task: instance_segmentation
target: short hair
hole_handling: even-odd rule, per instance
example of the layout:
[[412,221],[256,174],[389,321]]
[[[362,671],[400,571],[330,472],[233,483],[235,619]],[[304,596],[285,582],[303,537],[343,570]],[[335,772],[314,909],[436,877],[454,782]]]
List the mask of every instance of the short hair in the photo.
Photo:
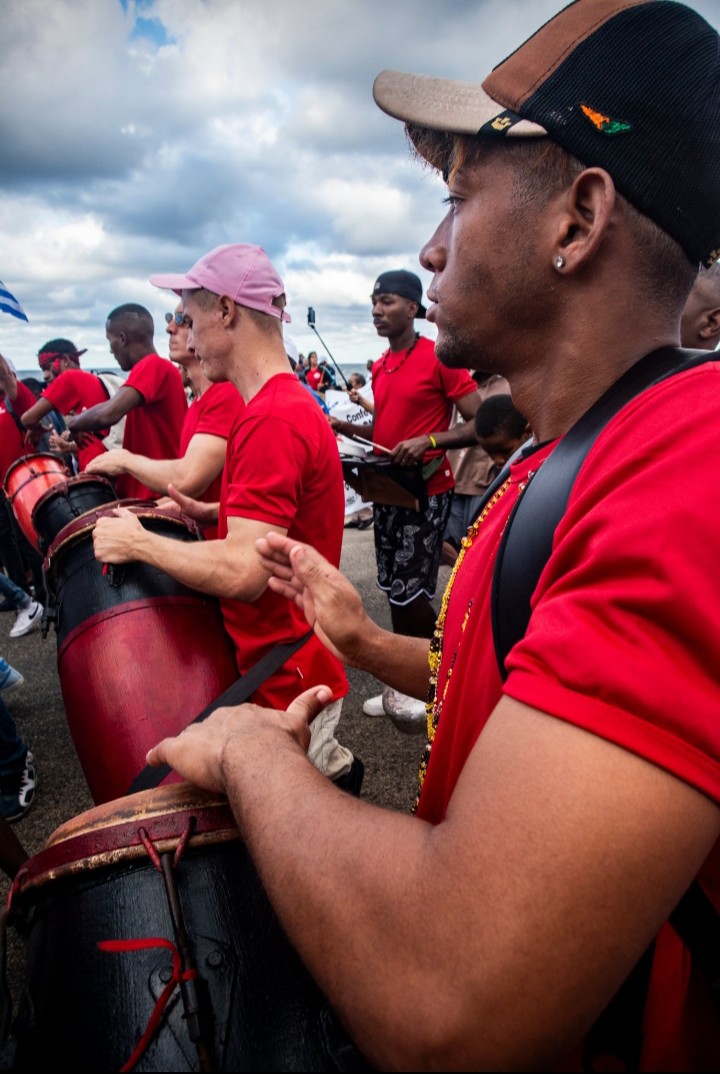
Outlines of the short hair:
[[126,335],[129,343],[138,342],[145,342],[154,335],[154,322],[151,314],[144,306],[134,303],[126,303],[115,308],[107,316],[106,323],[122,330]]
[[67,355],[75,357],[79,355],[78,349],[72,341],[62,338],[47,341],[38,351],[38,357],[44,353],[51,353],[61,355]]
[[[258,330],[269,335],[279,333],[282,337],[282,323],[281,319],[246,306],[239,302],[237,303],[249,317]],[[216,303],[220,296],[216,293],[204,288],[199,288],[192,291],[193,298],[201,308],[205,310],[211,308]],[[283,293],[272,299],[272,305],[281,310],[286,306],[286,297]]]
[[478,438],[489,437],[502,433],[513,438],[521,437],[525,431],[527,424],[525,417],[515,407],[509,394],[497,394],[488,398],[481,403],[475,414],[475,433]]
[[[491,153],[513,154],[518,165],[513,180],[513,198],[519,208],[525,210],[540,210],[559,192],[570,185],[586,166],[549,138],[505,140],[500,147],[481,135],[463,135],[436,131],[408,123],[406,129],[414,154],[431,167],[441,173],[446,182],[450,182],[462,167],[476,163],[478,159]],[[686,299],[697,275],[697,265],[692,263],[680,245],[652,220],[637,209],[618,191],[618,200],[624,211],[635,242],[636,254],[636,273],[639,291],[654,303],[678,302]]]
[[366,386],[366,378],[362,373],[356,372],[351,373],[351,377],[355,377],[359,382],[361,387]]

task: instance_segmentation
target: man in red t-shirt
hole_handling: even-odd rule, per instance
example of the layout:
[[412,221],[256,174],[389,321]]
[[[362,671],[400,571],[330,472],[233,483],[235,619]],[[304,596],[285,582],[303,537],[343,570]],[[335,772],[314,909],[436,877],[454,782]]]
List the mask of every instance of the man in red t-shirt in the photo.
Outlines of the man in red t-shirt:
[[[118,512],[119,517],[101,519],[94,531],[96,557],[111,564],[136,559],[156,565],[186,584],[220,598],[225,624],[234,642],[239,672],[244,673],[278,644],[299,641],[308,631],[301,611],[267,588],[268,573],[261,565],[254,542],[271,531],[320,542],[330,562],[339,563],[344,519],[344,494],[339,454],[325,416],[291,371],[283,342],[282,321],[288,321],[283,284],[262,248],[237,243],[212,250],[184,276],[154,276],[150,282],[182,295],[185,316],[191,329],[188,345],[194,349],[210,382],[228,380],[246,401],[229,437],[219,508],[219,539],[179,548],[178,543],[148,532],[129,511]],[[334,733],[348,685],[342,664],[314,634],[252,695],[260,704],[288,705],[300,687],[323,683],[331,689],[332,701],[314,723],[309,755],[321,771],[348,789],[359,790],[363,764],[336,741]],[[175,500],[201,523],[218,516],[218,506],[203,505],[176,492]]]
[[[79,369],[79,358],[85,351],[79,351],[71,341],[57,338],[45,344],[38,353],[38,359],[47,385],[40,398],[21,415],[22,424],[31,431],[37,430],[43,418],[50,414],[53,409],[66,418],[106,401],[110,395],[99,377]],[[110,429],[103,429],[97,434],[88,432],[77,440],[78,469],[82,471],[92,459],[106,451],[103,439]]]
[[[423,461],[427,502],[418,509],[375,502],[374,507],[374,534],[379,588],[387,593],[395,633],[430,638],[434,632],[437,613],[433,607],[444,534],[451,507],[454,480],[445,449],[476,443],[472,421],[480,399],[467,369],[447,369],[437,361],[433,342],[415,331],[415,318],[425,318],[420,278],[404,269],[382,273],[376,280],[371,297],[373,322],[379,336],[388,339],[389,347],[372,368],[372,381],[375,410],[372,425],[363,427],[363,437],[391,450],[393,459],[407,467]],[[387,687],[381,695],[366,701],[363,710],[369,717],[387,712],[409,730],[423,731],[425,723],[424,705]],[[352,437],[355,428],[350,423],[332,421],[337,431]],[[450,429],[454,406],[468,424]]]
[[[180,440],[180,456],[175,459],[153,459],[122,449],[106,453],[94,460],[88,467],[88,471],[113,477],[128,474],[156,492],[166,495],[169,485],[185,495],[199,499],[202,503],[217,504],[220,499],[222,474],[230,432],[244,407],[243,400],[236,388],[228,382],[213,384],[205,375],[194,351],[188,347],[189,326],[180,303],[173,313],[166,314],[170,359],[183,369],[192,389],[194,398],[186,413]],[[202,527],[205,539],[215,539],[218,535],[215,520]]]
[[[115,359],[128,376],[124,383],[111,398],[97,404],[70,418],[67,423],[71,433],[98,432],[126,417],[122,448],[157,460],[178,456],[182,428],[187,408],[187,402],[179,373],[171,362],[154,353],[154,325],[151,313],[141,305],[129,303],[115,309],[107,316],[106,335]],[[123,474],[115,484],[121,498],[153,499],[156,495],[151,488],[132,477]]]
[[[261,542],[273,589],[302,604],[310,622],[354,664],[419,697],[430,684],[428,764],[415,819],[340,798],[315,776],[302,753],[307,721],[326,695],[304,696],[285,714],[246,709],[242,736],[219,717],[162,744],[149,757],[229,800],[281,923],[371,1065],[384,1070],[715,1070],[720,1052],[717,976],[720,891],[720,573],[712,567],[720,517],[716,472],[720,448],[720,361],[693,366],[676,353],[681,315],[700,263],[709,266],[720,256],[720,36],[703,18],[680,3],[575,0],[477,85],[385,70],[374,83],[382,109],[407,122],[411,142],[448,183],[448,211],[421,252],[441,362],[504,374],[536,440],[492,493],[461,550],[431,645],[378,629],[348,582],[312,550],[271,534]],[[515,520],[541,561],[526,631],[506,656],[503,683],[494,647],[491,606],[504,622],[509,600],[492,587],[509,513],[520,496],[527,500]],[[540,492],[571,450],[578,421],[606,417],[579,468],[546,555],[533,542],[547,520]],[[694,880],[710,902],[709,923],[694,914],[695,940],[667,919]],[[679,371],[643,390],[608,420],[618,391],[673,364]],[[331,956],[348,934],[353,940],[341,961]],[[630,996],[620,986],[640,961]]]

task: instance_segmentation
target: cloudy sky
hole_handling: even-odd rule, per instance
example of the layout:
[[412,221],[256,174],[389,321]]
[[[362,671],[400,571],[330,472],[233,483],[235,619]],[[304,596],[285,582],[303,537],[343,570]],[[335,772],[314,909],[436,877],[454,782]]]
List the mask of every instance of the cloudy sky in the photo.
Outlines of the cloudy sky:
[[[293,322],[288,330],[303,351],[322,348],[305,325],[308,304],[316,309],[318,330],[337,360],[362,365],[382,349],[370,323],[368,296],[377,272],[403,266],[420,272],[416,254],[441,217],[442,185],[410,160],[400,123],[379,112],[371,98],[372,81],[383,67],[478,80],[564,4],[558,0],[226,0],[3,0],[0,48],[0,277],[23,305],[31,321],[26,325],[0,313],[0,349],[20,367],[32,367],[38,347],[49,338],[65,335],[89,350],[84,365],[113,364],[104,336],[105,316],[112,307],[130,300],[148,305],[160,327],[170,299],[147,283],[149,273],[184,270],[215,244],[243,241],[264,245],[285,280]],[[694,6],[716,25],[720,22],[720,0],[694,0]],[[166,353],[163,332],[157,330],[158,351]]]

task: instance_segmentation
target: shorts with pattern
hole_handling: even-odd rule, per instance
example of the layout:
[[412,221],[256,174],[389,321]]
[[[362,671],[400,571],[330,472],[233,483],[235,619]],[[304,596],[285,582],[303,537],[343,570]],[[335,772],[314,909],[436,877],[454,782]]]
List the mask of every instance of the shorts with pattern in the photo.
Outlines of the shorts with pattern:
[[390,602],[403,607],[422,595],[431,600],[435,594],[444,532],[450,511],[453,495],[451,490],[429,497],[426,511],[388,505],[374,504],[374,534],[379,588],[387,592]]

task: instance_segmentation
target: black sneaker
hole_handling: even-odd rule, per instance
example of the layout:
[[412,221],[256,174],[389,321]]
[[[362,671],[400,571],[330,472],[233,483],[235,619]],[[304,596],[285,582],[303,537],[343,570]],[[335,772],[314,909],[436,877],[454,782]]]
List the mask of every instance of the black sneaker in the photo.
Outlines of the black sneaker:
[[33,754],[28,750],[22,767],[19,772],[0,778],[0,817],[11,823],[21,818],[28,811],[34,800],[36,785],[36,777]]

